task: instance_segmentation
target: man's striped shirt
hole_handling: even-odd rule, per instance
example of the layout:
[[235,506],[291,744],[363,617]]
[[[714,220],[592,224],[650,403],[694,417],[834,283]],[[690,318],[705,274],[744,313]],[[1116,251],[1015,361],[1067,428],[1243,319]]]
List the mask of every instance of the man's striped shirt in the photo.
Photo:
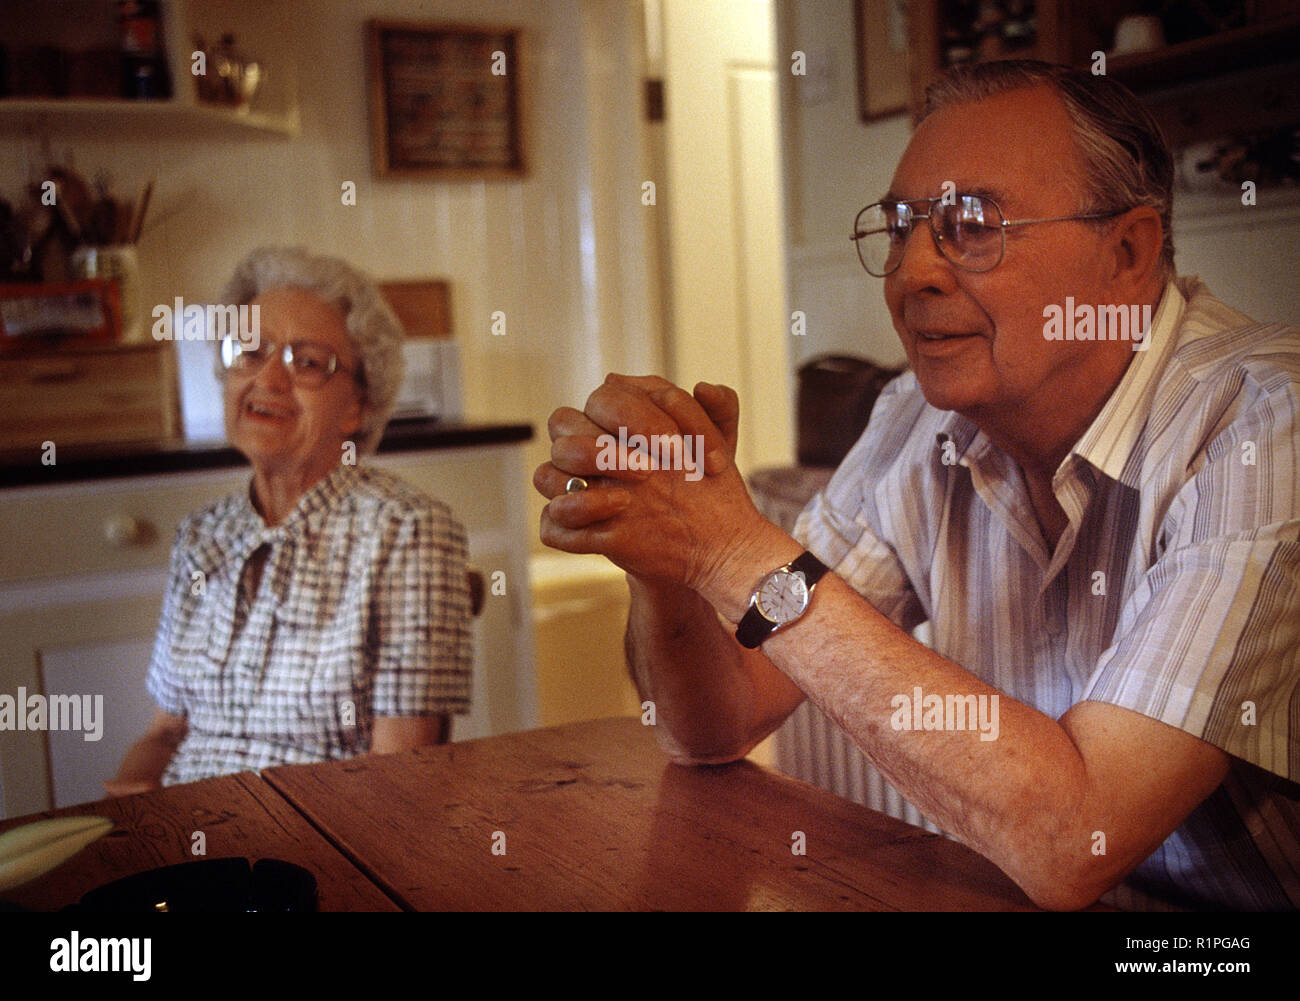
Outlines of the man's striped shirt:
[[1107,899],[1119,906],[1268,909],[1300,906],[1300,330],[1256,323],[1227,307],[1194,278],[1171,281],[1153,319],[1148,350],[1136,351],[1120,383],[1055,474],[1052,489],[1070,521],[1053,552],[1042,537],[1019,470],[970,420],[927,405],[913,373],[900,376],[881,394],[867,431],[799,521],[794,534],[879,610],[907,629],[929,619],[935,650],[1010,696],[1057,718],[1082,699],[1111,703],[1177,727],[1225,750],[1233,759],[1228,779]]

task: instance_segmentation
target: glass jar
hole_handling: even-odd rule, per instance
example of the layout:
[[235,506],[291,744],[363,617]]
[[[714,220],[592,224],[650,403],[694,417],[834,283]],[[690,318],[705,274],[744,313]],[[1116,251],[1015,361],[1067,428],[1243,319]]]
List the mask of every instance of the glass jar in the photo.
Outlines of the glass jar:
[[140,271],[136,245],[123,244],[107,246],[81,246],[72,254],[71,269],[74,278],[111,280],[116,283],[121,306],[122,326],[120,338],[125,343],[140,343],[149,339],[142,313],[142,299]]

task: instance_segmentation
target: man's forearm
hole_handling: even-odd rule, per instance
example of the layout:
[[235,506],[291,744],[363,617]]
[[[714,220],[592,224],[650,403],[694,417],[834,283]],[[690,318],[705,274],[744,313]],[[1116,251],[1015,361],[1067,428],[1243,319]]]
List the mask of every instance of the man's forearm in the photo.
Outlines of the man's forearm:
[[678,761],[696,763],[728,761],[740,757],[766,736],[803,697],[794,686],[758,653],[746,655],[723,626],[712,606],[696,593],[682,586],[647,583],[629,574],[631,601],[625,645],[629,668],[641,698],[653,702],[661,744]]
[[[851,737],[901,793],[939,826],[995,862],[1039,903],[1051,907],[1074,907],[1089,903],[1149,854],[1226,772],[1226,756],[1189,736],[1136,716],[1113,725],[1118,708],[1086,702],[1058,721],[995,690],[967,670],[921,645],[874,609],[833,574],[819,586],[808,616],[763,643],[767,656]],[[896,726],[900,694],[912,702],[916,688],[944,699],[984,699],[993,728],[934,729]],[[1133,796],[1124,790],[1139,783],[1117,773],[1116,759],[1140,766],[1161,796]],[[733,586],[728,597],[713,595],[729,619],[739,615],[739,590]],[[1096,831],[1107,837],[1104,853],[1094,852]]]
[[[1084,758],[1060,723],[994,689],[968,671],[913,640],[832,573],[818,585],[806,616],[765,639],[760,652],[743,652],[724,623],[736,623],[745,612],[749,593],[762,575],[798,554],[802,546],[776,528],[756,530],[753,549],[737,552],[706,581],[700,593],[633,583],[628,638],[629,656],[642,697],[654,700],[665,745],[681,759],[699,762],[736,757],[768,732],[763,726],[776,712],[775,681],[754,666],[760,663],[796,692],[802,690],[861,747],[899,791],[941,827],[1001,865],[1018,882],[1047,903],[1058,902],[1041,883],[1043,872],[1057,874],[1060,858],[1088,857],[1084,829],[1115,828],[1108,814],[1093,809]],[[997,709],[999,732],[895,730],[891,725],[896,695],[913,696],[917,685],[926,693],[980,700]],[[1067,906],[1075,877],[1061,870]]]

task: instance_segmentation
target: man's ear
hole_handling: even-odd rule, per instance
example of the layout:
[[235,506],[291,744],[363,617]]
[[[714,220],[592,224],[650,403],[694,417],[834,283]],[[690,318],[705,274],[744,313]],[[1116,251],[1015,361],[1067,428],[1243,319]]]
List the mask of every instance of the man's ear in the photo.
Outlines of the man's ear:
[[1110,279],[1117,290],[1132,290],[1132,298],[1156,280],[1161,270],[1161,257],[1164,241],[1164,229],[1158,212],[1150,206],[1138,206],[1118,217],[1111,235],[1110,245],[1114,254]]

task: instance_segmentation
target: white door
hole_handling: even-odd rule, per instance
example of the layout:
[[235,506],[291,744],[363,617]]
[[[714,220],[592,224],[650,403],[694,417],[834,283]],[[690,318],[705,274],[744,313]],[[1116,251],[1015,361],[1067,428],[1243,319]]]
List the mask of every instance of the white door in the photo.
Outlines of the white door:
[[689,389],[699,380],[728,384],[737,390],[742,404],[738,461],[743,471],[794,461],[789,353],[790,319],[785,303],[784,235],[778,136],[778,73],[785,65],[776,54],[774,9],[770,0],[660,0],[665,90],[666,182],[658,186],[658,203],[667,208],[671,247],[667,281],[671,312],[669,343],[670,378]]

